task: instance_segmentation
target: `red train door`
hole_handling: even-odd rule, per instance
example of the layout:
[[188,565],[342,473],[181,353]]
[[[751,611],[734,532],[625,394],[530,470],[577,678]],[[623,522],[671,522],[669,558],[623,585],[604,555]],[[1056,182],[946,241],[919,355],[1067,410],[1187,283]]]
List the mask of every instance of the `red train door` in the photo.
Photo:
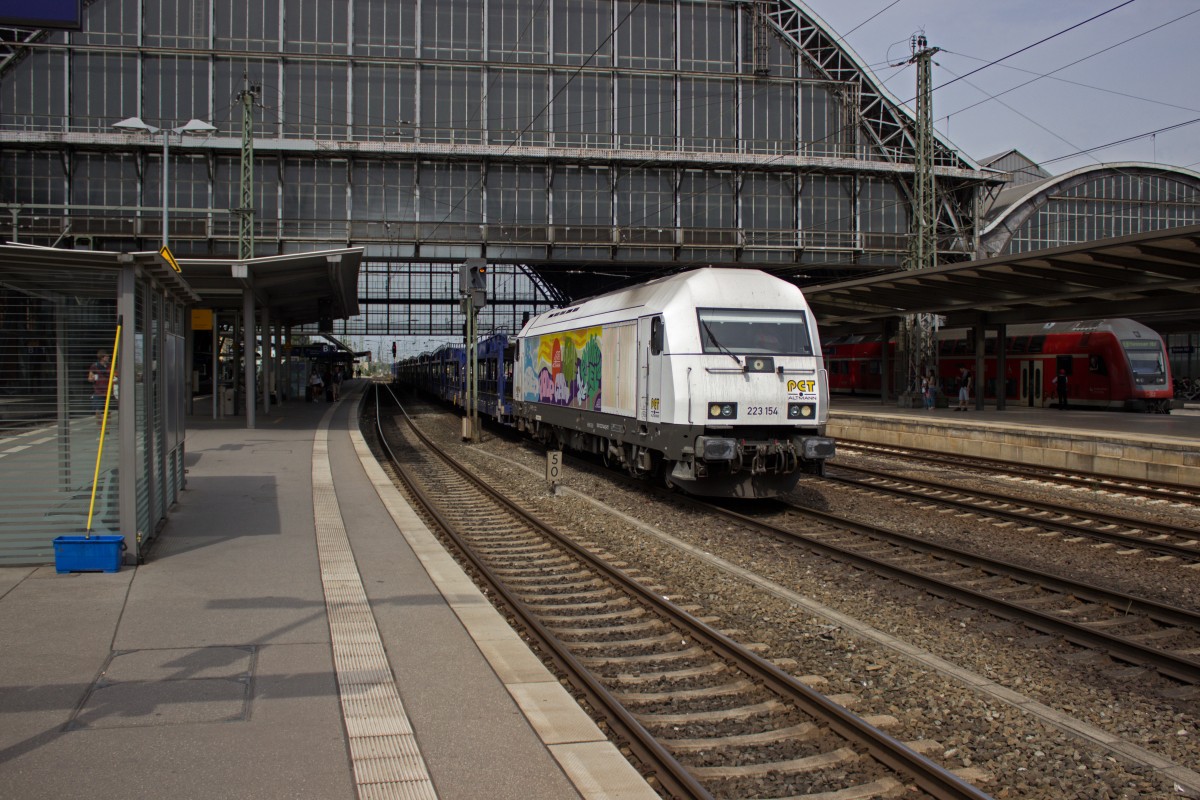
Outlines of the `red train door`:
[[1020,360],[1020,392],[1019,403],[1031,407],[1037,407],[1042,405],[1043,391],[1043,367],[1041,360]]

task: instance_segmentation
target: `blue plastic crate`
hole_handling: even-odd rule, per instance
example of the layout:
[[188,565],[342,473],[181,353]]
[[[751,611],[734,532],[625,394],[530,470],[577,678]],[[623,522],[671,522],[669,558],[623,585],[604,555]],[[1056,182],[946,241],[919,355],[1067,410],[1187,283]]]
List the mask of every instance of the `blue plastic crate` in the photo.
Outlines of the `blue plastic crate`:
[[61,536],[54,539],[55,565],[56,573],[85,572],[118,572],[122,562],[122,553],[126,548],[123,536],[109,535],[89,536]]

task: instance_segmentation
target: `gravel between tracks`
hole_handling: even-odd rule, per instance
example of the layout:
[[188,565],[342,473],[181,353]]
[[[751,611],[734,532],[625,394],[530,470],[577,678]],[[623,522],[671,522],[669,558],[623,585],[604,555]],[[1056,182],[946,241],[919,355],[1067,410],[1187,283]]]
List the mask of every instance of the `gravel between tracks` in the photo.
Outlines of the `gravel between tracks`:
[[[999,798],[1181,798],[1165,776],[1135,765],[886,648],[854,636],[837,625],[650,536],[626,520],[567,494],[552,497],[540,476],[546,464],[541,450],[487,434],[480,446],[462,446],[458,417],[419,406],[412,410],[422,428],[535,513],[591,542],[661,586],[675,602],[695,604],[743,641],[764,643],[771,659],[792,659],[792,674],[823,676],[825,694],[854,694],[859,714],[889,714],[901,722],[891,733],[902,740],[936,740],[934,755]],[[1200,768],[1200,695],[1138,670],[1016,626],[739,529],[732,524],[632,491],[606,478],[568,469],[564,484],[609,507],[1037,701],[1193,770]],[[791,500],[1075,578],[1104,575],[1112,588],[1192,608],[1200,607],[1200,571],[1138,555],[1117,556],[1117,550],[1016,531],[847,490],[821,481],[803,482]],[[1089,503],[1132,515],[1148,508],[1154,516],[1200,525],[1200,512],[1073,490],[1006,484],[1014,494],[1077,504]],[[928,466],[912,466],[922,475],[995,490],[999,479],[970,477]],[[859,462],[880,465],[886,460],[873,457]],[[518,462],[523,469],[484,453]]]

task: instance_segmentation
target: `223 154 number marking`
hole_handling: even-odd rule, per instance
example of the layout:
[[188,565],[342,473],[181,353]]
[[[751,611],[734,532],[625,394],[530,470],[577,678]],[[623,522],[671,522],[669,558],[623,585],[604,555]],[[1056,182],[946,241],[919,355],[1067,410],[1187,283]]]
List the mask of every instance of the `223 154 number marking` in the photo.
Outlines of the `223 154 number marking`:
[[747,416],[779,416],[781,413],[779,408],[775,407],[751,406],[747,408]]

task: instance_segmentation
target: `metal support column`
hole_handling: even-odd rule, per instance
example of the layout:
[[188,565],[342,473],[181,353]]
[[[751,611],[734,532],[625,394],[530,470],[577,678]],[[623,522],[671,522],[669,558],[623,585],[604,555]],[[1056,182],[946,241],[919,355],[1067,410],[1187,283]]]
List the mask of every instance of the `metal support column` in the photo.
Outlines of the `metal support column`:
[[997,328],[996,350],[997,358],[996,385],[996,410],[1002,410],[1006,409],[1007,387],[1007,371],[1006,334],[1007,328],[1005,324],[1000,324]]
[[[118,424],[118,501],[120,530],[126,541],[125,564],[137,564],[141,556],[140,549],[143,531],[138,528],[137,483],[139,453],[135,428],[137,398],[148,391],[148,369],[138,370],[136,361],[139,357],[136,345],[140,335],[136,310],[137,272],[131,258],[123,261],[118,280],[117,317],[123,322],[116,367],[117,381],[125,400],[118,403],[116,416]],[[137,372],[142,372],[142,384],[138,384]],[[147,497],[151,496],[152,486],[148,486]],[[144,440],[148,443],[154,440],[147,435]]]
[[220,394],[221,390],[219,375],[219,314],[214,310],[212,318],[212,353],[210,379],[212,398],[212,420],[218,419]]
[[70,414],[71,373],[68,353],[69,343],[64,309],[65,301],[61,298],[54,301],[55,325],[55,355],[57,383],[56,387],[57,409],[56,408],[58,450],[57,455],[59,480],[58,487],[61,492],[70,492],[75,483],[72,465]]
[[881,403],[886,404],[890,401],[891,385],[891,373],[892,367],[888,344],[894,325],[892,321],[884,319],[881,323],[881,335],[882,339],[880,371],[881,390]]
[[288,395],[288,388],[287,381],[289,376],[284,370],[282,326],[277,320],[273,327],[273,368],[274,388],[276,395],[276,403],[281,406]]
[[193,413],[194,397],[196,386],[193,376],[195,370],[194,333],[192,326],[192,319],[190,306],[183,309],[184,360],[183,370],[185,387],[183,397],[183,411],[185,418]]
[[246,429],[255,429],[256,400],[255,395],[255,332],[254,295],[250,289],[243,289],[243,307],[242,311],[243,329],[243,383],[245,396],[244,405],[246,416]]
[[985,406],[985,349],[986,329],[982,320],[976,323],[973,329],[975,338],[975,364],[974,368],[975,382],[975,410],[983,410]]
[[264,306],[261,310],[260,330],[258,338],[261,348],[261,380],[262,404],[264,416],[269,415],[270,407],[271,384],[273,372],[272,350],[270,336],[270,314],[269,307]]

